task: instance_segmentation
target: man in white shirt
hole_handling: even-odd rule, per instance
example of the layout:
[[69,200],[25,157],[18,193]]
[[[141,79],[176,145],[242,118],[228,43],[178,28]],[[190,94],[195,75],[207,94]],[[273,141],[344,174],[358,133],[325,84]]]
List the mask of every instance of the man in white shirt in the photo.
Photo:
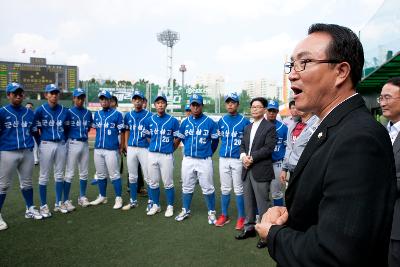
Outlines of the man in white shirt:
[[387,127],[391,141],[393,145],[393,150],[396,168],[397,186],[397,199],[395,205],[393,219],[392,229],[389,247],[389,267],[400,266],[400,200],[399,196],[400,192],[400,138],[399,134],[400,130],[400,77],[395,77],[388,80],[382,89],[381,94],[378,99],[378,103],[381,105],[383,115],[389,120]]

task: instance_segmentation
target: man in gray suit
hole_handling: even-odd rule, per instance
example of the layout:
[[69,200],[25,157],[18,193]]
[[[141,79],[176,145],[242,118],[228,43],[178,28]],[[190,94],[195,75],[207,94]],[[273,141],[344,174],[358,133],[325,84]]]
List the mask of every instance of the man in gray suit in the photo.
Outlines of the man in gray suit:
[[[256,218],[256,210],[260,215],[264,214],[271,205],[271,201],[269,195],[270,182],[275,178],[272,163],[272,155],[276,142],[276,132],[275,125],[264,118],[265,110],[268,101],[262,97],[258,97],[251,100],[250,104],[252,117],[255,120],[245,128],[240,150],[241,153],[240,158],[243,163],[242,177],[244,190],[245,215],[246,217],[244,229],[240,234],[235,237],[240,240],[256,236],[255,228]],[[257,245],[258,249],[265,247],[265,243],[260,239]]]
[[400,134],[399,136],[400,128],[400,77],[394,77],[396,78],[389,79],[382,89],[381,94],[378,99],[378,101],[382,109],[383,114],[389,121],[387,128],[392,142],[396,168],[397,186],[397,197],[395,205],[392,228],[389,250],[389,266],[393,267],[396,266],[400,266],[400,197],[399,199],[400,191]]

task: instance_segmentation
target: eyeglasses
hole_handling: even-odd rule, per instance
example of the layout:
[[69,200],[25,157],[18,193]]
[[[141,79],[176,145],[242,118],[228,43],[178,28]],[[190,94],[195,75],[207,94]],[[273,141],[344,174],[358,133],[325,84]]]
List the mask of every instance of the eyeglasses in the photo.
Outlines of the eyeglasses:
[[390,102],[394,99],[399,99],[400,97],[393,97],[390,95],[380,95],[377,99],[377,101],[380,105],[383,102],[389,103]]
[[262,109],[265,107],[261,106],[252,106],[249,108],[254,109]]
[[344,62],[339,60],[333,59],[320,60],[312,59],[298,59],[300,60],[295,60],[290,62],[286,62],[284,65],[284,70],[285,74],[290,74],[290,73],[293,67],[296,72],[300,72],[305,70],[307,63],[313,62],[316,63],[320,64],[321,63],[339,63]]

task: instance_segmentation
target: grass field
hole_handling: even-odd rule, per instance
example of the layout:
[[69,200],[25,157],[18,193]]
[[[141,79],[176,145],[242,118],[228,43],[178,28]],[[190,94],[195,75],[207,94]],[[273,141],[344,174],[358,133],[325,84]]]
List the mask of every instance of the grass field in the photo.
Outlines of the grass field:
[[[179,223],[172,218],[165,218],[163,212],[154,216],[145,215],[146,198],[139,197],[139,207],[129,211],[113,210],[114,194],[111,184],[108,183],[107,193],[109,202],[104,205],[85,208],[78,207],[72,214],[53,214],[52,218],[39,221],[24,219],[25,208],[18,181],[15,176],[12,188],[7,196],[2,212],[3,217],[9,225],[9,229],[0,233],[0,266],[123,266],[161,266],[275,266],[266,249],[256,249],[257,238],[238,241],[233,238],[238,232],[234,229],[236,215],[234,197],[231,202],[230,214],[233,219],[231,223],[223,227],[210,226],[207,222],[207,209],[198,185],[192,203],[192,217]],[[179,182],[182,156],[179,148],[175,153],[175,161],[174,174],[176,193],[175,215],[181,210],[181,186]],[[217,213],[220,212],[220,197],[218,167],[218,159],[214,155],[214,172],[217,200]],[[73,202],[77,207],[77,198],[79,194],[79,180],[75,176],[71,192]],[[48,199],[52,209],[54,204],[54,183],[51,179],[48,189]],[[35,167],[34,176],[35,205],[39,203],[37,183],[39,167]],[[97,187],[88,184],[88,196],[91,201],[98,195]],[[93,158],[91,158],[89,177],[93,177],[94,171]],[[165,210],[165,194],[161,193],[161,205]],[[124,186],[123,198],[126,203],[129,198]],[[127,175],[125,165],[123,177],[125,184]]]

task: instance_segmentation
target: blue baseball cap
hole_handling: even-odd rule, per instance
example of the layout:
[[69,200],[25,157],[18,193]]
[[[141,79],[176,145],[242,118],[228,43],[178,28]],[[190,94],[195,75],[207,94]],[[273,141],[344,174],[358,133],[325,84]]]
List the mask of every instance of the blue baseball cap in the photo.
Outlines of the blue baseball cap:
[[46,84],[45,91],[46,93],[50,93],[51,92],[56,91],[60,92],[59,88],[54,84],[48,84],[47,86]]
[[190,98],[190,104],[197,103],[201,105],[203,105],[203,97],[199,94],[193,94]]
[[226,95],[224,99],[225,99],[225,103],[226,102],[229,100],[231,100],[235,102],[239,103],[239,97],[235,91],[234,93],[230,93]]
[[76,88],[73,92],[73,97],[78,97],[82,95],[83,95],[87,96],[86,95],[85,91],[81,88]]
[[6,93],[10,93],[14,92],[18,89],[22,89],[23,91],[23,87],[18,83],[14,82],[10,83],[9,83],[6,88]]
[[185,111],[191,111],[190,106],[191,105],[187,104],[185,106]]
[[139,98],[144,99],[144,96],[142,92],[138,90],[135,90],[132,95],[132,99],[135,97],[141,97]]
[[279,111],[279,103],[277,101],[273,100],[270,100],[268,101],[267,110],[272,109],[274,109]]
[[161,93],[162,94],[157,95],[154,100],[153,102],[155,102],[161,99],[165,101],[166,102],[167,102],[167,98],[166,98],[165,94]]
[[110,99],[112,98],[112,96],[110,92],[106,90],[103,90],[99,92],[98,97],[101,98],[99,97],[104,96],[105,98]]

